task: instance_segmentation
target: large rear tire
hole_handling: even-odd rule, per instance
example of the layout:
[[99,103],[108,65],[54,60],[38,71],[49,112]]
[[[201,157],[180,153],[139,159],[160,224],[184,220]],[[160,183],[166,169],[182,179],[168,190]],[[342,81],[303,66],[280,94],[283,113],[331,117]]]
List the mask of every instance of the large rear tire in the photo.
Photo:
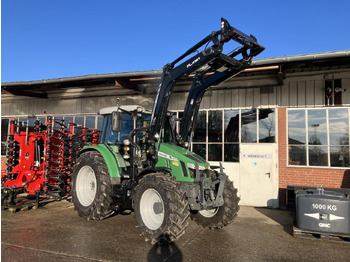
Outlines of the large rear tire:
[[214,209],[197,211],[193,211],[191,214],[191,219],[195,221],[197,224],[201,225],[206,228],[215,229],[220,229],[228,225],[233,222],[236,217],[239,210],[239,206],[238,203],[240,199],[237,195],[237,189],[233,185],[232,180],[231,182],[228,178],[225,183],[224,190],[223,194],[224,202],[223,206]]
[[187,227],[189,214],[188,204],[186,200],[185,193],[181,190],[180,185],[173,177],[163,173],[151,173],[140,179],[134,189],[134,204],[135,218],[142,235],[145,237],[146,241],[150,240],[152,244],[157,243],[168,243],[176,240],[185,233],[185,228]]
[[114,212],[110,208],[112,201],[111,195],[112,193],[112,188],[108,169],[102,156],[97,151],[91,151],[81,154],[74,169],[72,176],[72,200],[76,210],[80,216],[88,220],[101,220]]

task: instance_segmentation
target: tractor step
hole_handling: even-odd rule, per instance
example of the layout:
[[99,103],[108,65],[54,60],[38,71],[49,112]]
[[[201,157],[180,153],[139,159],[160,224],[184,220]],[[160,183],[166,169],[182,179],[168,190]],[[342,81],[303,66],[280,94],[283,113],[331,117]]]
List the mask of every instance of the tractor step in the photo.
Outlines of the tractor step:
[[333,233],[325,232],[312,231],[300,229],[296,227],[293,227],[293,236],[297,238],[301,238],[315,240],[320,240],[332,242],[339,242],[343,243],[350,244],[350,235],[346,234]]

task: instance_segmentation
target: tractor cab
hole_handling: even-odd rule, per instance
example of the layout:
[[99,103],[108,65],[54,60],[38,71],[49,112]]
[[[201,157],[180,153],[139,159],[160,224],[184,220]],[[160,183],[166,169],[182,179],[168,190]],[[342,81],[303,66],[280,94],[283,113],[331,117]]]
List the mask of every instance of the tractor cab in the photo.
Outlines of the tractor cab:
[[[135,171],[133,178],[137,178],[142,170],[150,167],[147,165],[142,165],[142,169],[132,170],[132,163],[139,162],[146,162],[148,150],[146,140],[148,139],[147,134],[150,127],[151,113],[142,106],[134,105],[128,105],[126,106],[120,106],[104,108],[100,110],[99,114],[104,116],[103,128],[100,140],[100,144],[104,144],[121,155],[123,159],[131,164],[127,173],[131,174]],[[176,129],[176,121],[173,113],[167,112],[166,120],[157,140],[156,144],[157,150],[157,161],[154,167],[164,167],[168,168],[172,175],[177,177],[178,181],[194,181],[195,177],[195,164],[197,163],[201,172],[209,168],[209,164],[203,158],[187,149],[188,144],[180,146]]]
[[104,116],[103,126],[100,141],[100,143],[110,145],[114,145],[118,146],[123,143],[124,140],[129,138],[129,135],[133,129],[149,126],[151,116],[151,112],[147,110],[141,106],[135,105],[127,106],[120,106],[110,107],[104,108],[100,110],[99,114]]

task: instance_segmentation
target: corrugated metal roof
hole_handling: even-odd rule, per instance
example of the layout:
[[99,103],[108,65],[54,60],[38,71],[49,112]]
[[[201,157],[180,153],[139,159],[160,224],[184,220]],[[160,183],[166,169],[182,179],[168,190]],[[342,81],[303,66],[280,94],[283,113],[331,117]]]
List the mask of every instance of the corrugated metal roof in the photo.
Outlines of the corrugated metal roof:
[[[71,82],[91,80],[97,80],[109,78],[127,78],[136,77],[151,76],[149,77],[159,76],[162,72],[162,70],[151,70],[149,71],[138,71],[128,72],[114,73],[96,74],[79,76],[50,79],[27,81],[5,82],[0,84],[4,87],[21,86],[43,85],[48,84],[59,84],[65,82]],[[337,51],[320,53],[299,55],[288,56],[269,58],[259,59],[253,60],[251,66],[265,66],[273,64],[277,64],[294,62],[311,61],[321,60],[328,59],[343,58],[350,57],[350,50],[345,50],[343,51]]]
[[[117,87],[118,92],[129,90],[135,93],[151,93],[157,91],[158,82],[163,70],[153,70],[149,71],[141,71],[114,73],[86,75],[80,76],[30,81],[22,81],[1,83],[2,92],[15,95],[35,97],[48,98],[48,92],[52,92],[63,89],[88,88],[106,88]],[[252,66],[240,74],[235,79],[247,77],[252,77],[258,75],[278,75],[278,78],[282,77],[280,74],[300,72],[305,72],[325,70],[350,68],[350,49],[343,51],[338,51],[312,54],[289,56],[252,60]],[[177,82],[178,85],[188,86],[191,79],[185,77]]]
[[308,54],[300,55],[288,56],[269,58],[263,59],[259,59],[252,61],[252,66],[260,66],[265,65],[263,66],[274,64],[278,64],[292,62],[312,61],[328,59],[343,58],[350,57],[350,50],[346,50],[342,51],[336,51],[320,53]]

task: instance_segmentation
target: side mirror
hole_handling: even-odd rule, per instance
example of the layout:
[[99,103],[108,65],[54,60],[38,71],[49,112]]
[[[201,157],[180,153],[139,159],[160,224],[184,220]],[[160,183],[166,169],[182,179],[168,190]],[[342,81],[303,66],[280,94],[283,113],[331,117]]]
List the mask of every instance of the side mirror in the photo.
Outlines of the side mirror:
[[114,111],[113,113],[112,111],[112,130],[115,132],[120,132],[121,130],[122,116],[121,112]]

